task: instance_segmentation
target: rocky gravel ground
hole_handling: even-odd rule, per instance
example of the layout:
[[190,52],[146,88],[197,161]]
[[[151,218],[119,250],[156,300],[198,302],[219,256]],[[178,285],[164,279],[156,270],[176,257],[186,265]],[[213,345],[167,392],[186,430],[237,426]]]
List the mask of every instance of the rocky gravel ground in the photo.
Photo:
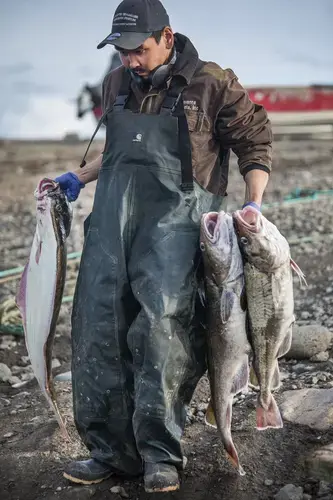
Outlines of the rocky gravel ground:
[[[290,500],[333,499],[333,353],[332,349],[333,327],[333,196],[328,192],[313,198],[285,199],[295,190],[333,190],[333,148],[329,141],[286,142],[275,143],[274,169],[265,196],[264,213],[288,239],[294,259],[306,275],[308,287],[302,286],[295,274],[294,283],[296,322],[291,350],[280,363],[282,385],[276,394],[286,424],[282,430],[259,432],[255,429],[256,393],[251,390],[235,397],[233,411],[233,435],[246,476],[239,477],[225,460],[216,431],[204,425],[204,417],[209,398],[209,385],[206,376],[201,380],[188,411],[186,431],[183,442],[188,464],[183,474],[181,492],[164,496],[188,500],[220,499],[231,500],[265,499]],[[76,433],[71,410],[71,383],[57,381],[56,386],[60,408],[65,417],[72,440],[69,444],[62,438],[53,414],[39,391],[31,369],[23,339],[18,329],[15,335],[8,334],[10,326],[17,328],[19,317],[13,301],[19,280],[0,276],[0,326],[7,327],[7,335],[0,334],[0,458],[1,500],[112,499],[123,498],[138,499],[155,498],[144,493],[142,481],[113,478],[98,486],[88,487],[74,487],[61,477],[64,463],[87,454]],[[4,142],[0,146],[1,221],[0,271],[24,265],[28,256],[35,226],[33,190],[41,176],[54,177],[64,171],[76,168],[86,144],[39,143],[35,144]],[[70,369],[70,321],[71,301],[62,305],[53,352],[54,375],[60,374]],[[93,182],[83,190],[78,201],[73,204],[74,219],[68,247],[68,252],[80,252],[82,248],[83,221],[91,209],[95,186]],[[244,183],[238,172],[236,160],[233,156],[230,170],[229,209],[233,210],[241,205],[244,194]],[[79,261],[78,257],[69,261],[65,297],[72,297]],[[101,146],[96,142],[89,156],[94,157]]]

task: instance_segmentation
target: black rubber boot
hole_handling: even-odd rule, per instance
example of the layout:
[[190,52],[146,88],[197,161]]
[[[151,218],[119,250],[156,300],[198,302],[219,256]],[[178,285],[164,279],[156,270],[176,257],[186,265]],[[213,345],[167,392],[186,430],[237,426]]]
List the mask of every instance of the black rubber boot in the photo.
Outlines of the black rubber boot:
[[161,463],[156,464],[150,463],[146,463],[145,465],[144,484],[146,493],[169,492],[179,490],[180,486],[179,477],[177,469],[175,466],[169,464]]
[[92,484],[99,483],[108,478],[114,473],[113,469],[107,465],[94,459],[90,459],[86,460],[80,461],[75,461],[68,464],[65,468],[63,475],[65,478],[73,482],[87,485]]

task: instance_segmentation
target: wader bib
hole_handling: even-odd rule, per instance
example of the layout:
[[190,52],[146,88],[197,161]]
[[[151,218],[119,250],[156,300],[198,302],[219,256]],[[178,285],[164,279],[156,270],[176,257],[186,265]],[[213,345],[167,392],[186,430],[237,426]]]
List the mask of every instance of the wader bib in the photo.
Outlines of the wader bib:
[[172,82],[159,114],[151,115],[130,112],[126,107],[129,90],[129,76],[125,73],[121,90],[111,111],[106,114],[106,145],[97,184],[92,213],[89,217],[73,305],[72,322],[72,371],[74,414],[77,429],[92,457],[110,465],[120,473],[137,475],[143,471],[143,462],[166,462],[182,468],[181,439],[186,419],[186,410],[198,382],[206,368],[205,332],[196,313],[198,284],[200,216],[203,212],[222,209],[224,198],[207,192],[193,180],[190,139],[181,94],[184,86]]

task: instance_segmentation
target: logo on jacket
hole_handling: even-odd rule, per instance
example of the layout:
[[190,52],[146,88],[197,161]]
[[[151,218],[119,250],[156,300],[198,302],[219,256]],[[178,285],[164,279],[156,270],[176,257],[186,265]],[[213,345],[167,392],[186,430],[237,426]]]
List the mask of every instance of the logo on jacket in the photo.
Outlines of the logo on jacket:
[[185,100],[183,101],[184,107],[184,109],[194,111],[198,111],[199,109],[198,105],[196,100]]
[[138,133],[132,141],[133,142],[142,142],[142,134]]

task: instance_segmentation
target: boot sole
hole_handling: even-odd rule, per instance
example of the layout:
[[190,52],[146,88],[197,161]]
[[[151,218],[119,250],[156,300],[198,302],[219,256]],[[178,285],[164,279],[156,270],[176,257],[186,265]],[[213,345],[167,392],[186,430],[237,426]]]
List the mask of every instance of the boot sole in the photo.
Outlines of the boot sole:
[[145,488],[145,492],[148,493],[155,493],[162,492],[160,493],[167,492],[177,491],[180,489],[180,485],[175,485],[173,486],[169,486],[162,488]]
[[112,476],[113,474],[112,472],[106,476],[100,479],[91,480],[87,480],[81,479],[71,475],[64,472],[63,475],[65,478],[75,483],[80,484],[86,485],[97,484],[102,482]]

